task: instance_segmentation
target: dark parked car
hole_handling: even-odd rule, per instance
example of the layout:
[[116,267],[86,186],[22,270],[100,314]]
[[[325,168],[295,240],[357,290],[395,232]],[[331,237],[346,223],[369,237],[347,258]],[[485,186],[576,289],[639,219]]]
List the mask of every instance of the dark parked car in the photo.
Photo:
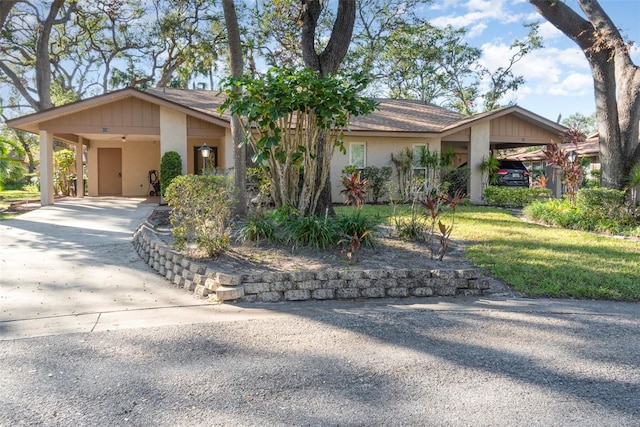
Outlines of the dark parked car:
[[529,187],[530,183],[530,177],[529,172],[521,161],[501,160],[499,162],[499,168],[497,172],[497,182],[499,186],[524,187]]

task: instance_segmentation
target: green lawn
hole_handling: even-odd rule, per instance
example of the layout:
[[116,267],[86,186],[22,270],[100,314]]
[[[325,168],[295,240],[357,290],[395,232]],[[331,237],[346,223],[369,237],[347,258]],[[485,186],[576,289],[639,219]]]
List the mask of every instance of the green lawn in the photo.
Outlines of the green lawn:
[[0,220],[3,220],[15,217],[18,214],[14,212],[6,212],[6,211],[12,203],[17,201],[32,200],[39,200],[40,196],[39,192],[29,192],[21,190],[4,190],[0,192]]
[[[533,297],[561,297],[640,301],[640,241],[626,240],[584,232],[546,227],[521,221],[512,211],[482,207],[463,206],[459,207],[452,238],[468,242],[464,255],[475,265],[484,268],[497,278],[513,286],[516,290]],[[389,206],[365,206],[365,212],[387,218],[394,212]],[[400,207],[398,211],[408,213],[409,207]],[[339,207],[338,213],[348,212]]]

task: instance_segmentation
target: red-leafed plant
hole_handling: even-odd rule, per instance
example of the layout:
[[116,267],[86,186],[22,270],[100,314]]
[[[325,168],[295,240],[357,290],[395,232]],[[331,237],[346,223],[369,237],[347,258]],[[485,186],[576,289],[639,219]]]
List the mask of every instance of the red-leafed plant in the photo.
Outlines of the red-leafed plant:
[[426,196],[425,199],[420,201],[422,205],[427,211],[426,215],[430,220],[429,233],[427,241],[431,254],[431,259],[435,258],[435,247],[433,242],[435,233],[435,228],[439,217],[442,212],[442,206],[443,198],[439,195],[432,196]]
[[581,159],[575,154],[579,143],[586,139],[586,135],[580,131],[576,125],[566,131],[563,136],[563,145],[573,145],[573,150],[567,150],[561,145],[551,140],[547,147],[543,152],[547,159],[547,164],[556,166],[562,169],[564,173],[562,183],[566,185],[567,189],[567,195],[571,203],[575,203],[575,198],[578,187],[583,179],[583,172]]
[[360,236],[356,231],[352,236],[347,239],[344,239],[339,242],[340,243],[348,242],[347,246],[341,251],[346,257],[349,262],[357,262],[357,255],[363,245],[364,240],[370,233],[370,231],[366,231]]
[[[431,254],[431,259],[435,258],[436,253],[440,253],[438,259],[442,260],[449,246],[451,233],[454,227],[455,221],[455,215],[456,209],[460,202],[464,199],[465,195],[460,191],[456,191],[453,195],[447,193],[434,196],[427,196],[421,203],[427,210],[426,214],[431,221],[428,242]],[[441,216],[444,207],[450,208],[451,216],[450,214],[451,221],[448,226],[442,221]],[[438,233],[438,239],[440,247],[436,251],[434,240],[437,231]]]
[[345,198],[345,204],[352,205],[357,209],[365,204],[367,191],[370,183],[368,179],[361,179],[360,175],[360,171],[346,175],[342,177],[342,185],[344,188],[341,192]]

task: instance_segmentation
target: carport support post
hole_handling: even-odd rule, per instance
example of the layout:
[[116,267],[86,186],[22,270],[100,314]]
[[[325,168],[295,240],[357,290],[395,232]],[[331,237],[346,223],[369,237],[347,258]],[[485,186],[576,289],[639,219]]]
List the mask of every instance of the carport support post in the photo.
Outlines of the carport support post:
[[75,150],[75,159],[76,163],[75,167],[76,171],[76,197],[80,198],[84,197],[84,173],[83,150],[83,137],[80,136],[76,145]]
[[481,165],[484,157],[490,155],[490,121],[476,125],[471,128],[468,163],[470,170],[470,180],[469,184],[470,190],[470,199],[473,204],[484,204],[483,197],[483,187]]
[[186,114],[160,106],[160,136],[161,156],[170,151],[175,151],[180,155],[182,163],[182,174],[187,174],[187,160],[188,156],[187,149],[187,118]]
[[53,175],[53,134],[41,129],[39,134],[40,150],[40,196],[41,206],[52,205],[54,200]]

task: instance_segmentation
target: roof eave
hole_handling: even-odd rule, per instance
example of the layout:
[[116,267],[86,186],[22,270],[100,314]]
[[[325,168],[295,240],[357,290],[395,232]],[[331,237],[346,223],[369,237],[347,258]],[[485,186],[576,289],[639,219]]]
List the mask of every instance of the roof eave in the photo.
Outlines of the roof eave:
[[189,107],[143,91],[133,88],[127,88],[68,104],[43,111],[33,113],[13,119],[8,120],[5,122],[8,127],[36,134],[39,133],[39,123],[69,114],[75,113],[103,105],[129,97],[133,97],[158,105],[174,109],[196,118],[224,127],[229,128],[231,123],[223,117],[218,117],[193,109]]
[[526,121],[533,122],[537,125],[545,128],[551,132],[564,132],[567,128],[560,124],[552,121],[516,105],[506,107],[484,114],[479,115],[479,117],[471,117],[460,122],[451,125],[443,129],[441,135],[443,137],[456,133],[481,123],[506,115],[514,113],[523,117]]

